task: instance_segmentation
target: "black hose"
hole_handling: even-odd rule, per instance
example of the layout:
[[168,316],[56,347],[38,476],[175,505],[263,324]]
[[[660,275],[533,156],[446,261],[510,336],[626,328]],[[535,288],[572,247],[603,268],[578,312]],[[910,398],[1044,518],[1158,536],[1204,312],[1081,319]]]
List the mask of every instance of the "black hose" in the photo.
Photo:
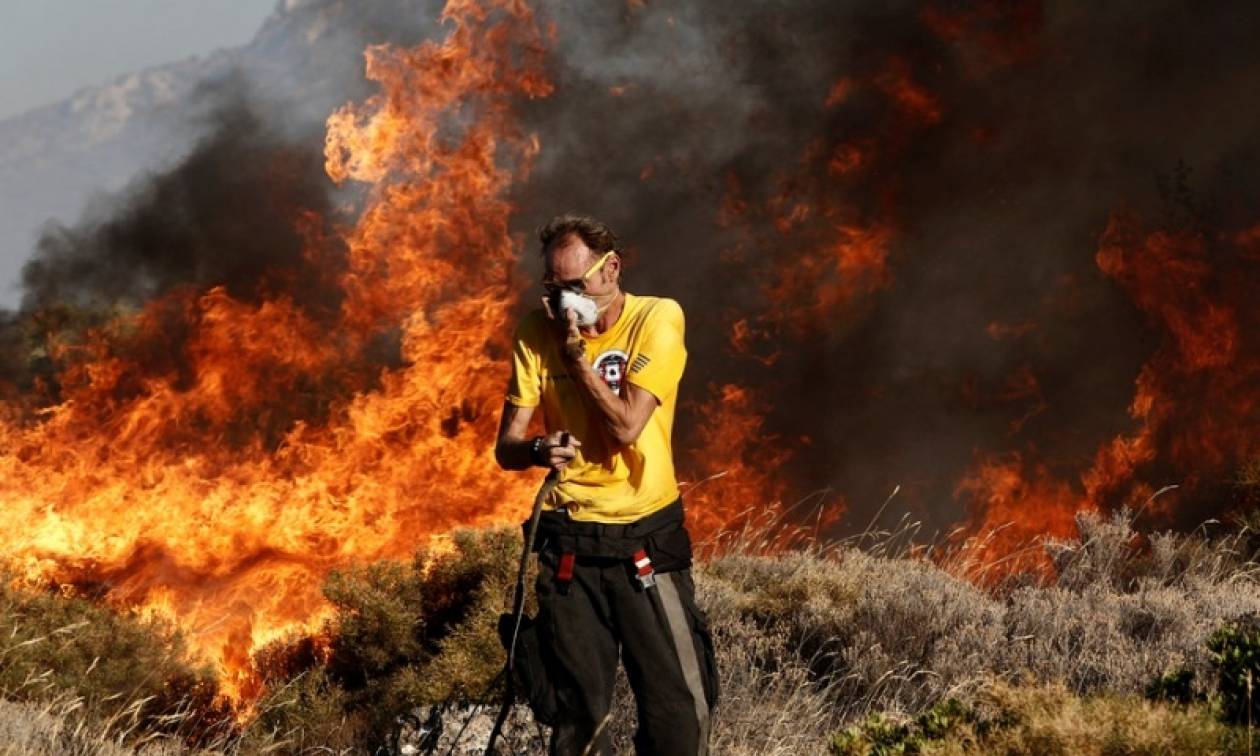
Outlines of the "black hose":
[[[525,585],[529,558],[535,541],[543,503],[559,481],[558,471],[553,469],[546,477],[534,500],[519,564],[512,611],[513,627],[508,648],[508,654],[505,670],[506,678],[504,700],[491,731],[484,756],[494,756],[495,752],[494,748],[504,723],[515,699],[515,679],[514,674],[516,646],[523,617],[525,598]],[[563,434],[560,445],[568,445],[567,434]]]

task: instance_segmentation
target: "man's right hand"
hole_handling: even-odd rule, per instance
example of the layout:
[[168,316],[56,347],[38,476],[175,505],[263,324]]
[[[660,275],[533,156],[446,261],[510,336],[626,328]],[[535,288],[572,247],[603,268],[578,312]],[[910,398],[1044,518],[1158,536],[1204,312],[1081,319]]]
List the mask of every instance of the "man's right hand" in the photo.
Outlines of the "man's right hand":
[[571,460],[575,458],[578,448],[582,446],[581,442],[566,431],[557,431],[545,437],[544,441],[546,466],[556,471],[564,469]]

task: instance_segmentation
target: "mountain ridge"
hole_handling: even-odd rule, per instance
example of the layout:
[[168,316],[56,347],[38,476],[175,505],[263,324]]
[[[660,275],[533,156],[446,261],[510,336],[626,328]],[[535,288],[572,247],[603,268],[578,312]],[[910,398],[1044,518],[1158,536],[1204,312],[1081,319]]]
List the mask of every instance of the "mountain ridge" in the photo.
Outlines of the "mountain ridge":
[[118,76],[97,85],[84,87],[65,99],[0,120],[0,307],[16,308],[21,298],[21,268],[37,248],[39,236],[48,223],[73,224],[97,201],[105,201],[137,177],[177,161],[206,132],[199,106],[214,83],[237,77],[228,87],[243,88],[250,103],[264,109],[270,122],[296,132],[314,130],[338,105],[366,94],[362,52],[367,42],[409,42],[421,35],[435,15],[421,12],[434,4],[383,0],[349,3],[344,0],[280,0],[249,42]]

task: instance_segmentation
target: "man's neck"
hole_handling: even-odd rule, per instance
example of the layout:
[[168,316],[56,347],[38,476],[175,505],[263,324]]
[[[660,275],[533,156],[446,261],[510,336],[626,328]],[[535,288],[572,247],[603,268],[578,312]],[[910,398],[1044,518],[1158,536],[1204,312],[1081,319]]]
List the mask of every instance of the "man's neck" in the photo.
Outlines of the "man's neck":
[[588,336],[597,336],[609,330],[618,320],[624,308],[625,300],[625,292],[618,290],[609,305],[600,315],[593,326],[582,328],[581,332]]

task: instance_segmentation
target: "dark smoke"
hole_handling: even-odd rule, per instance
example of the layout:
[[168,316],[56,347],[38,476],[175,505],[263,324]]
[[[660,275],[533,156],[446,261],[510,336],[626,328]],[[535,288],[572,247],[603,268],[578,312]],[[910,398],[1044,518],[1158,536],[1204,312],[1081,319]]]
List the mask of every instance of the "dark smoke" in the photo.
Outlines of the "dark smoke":
[[[181,103],[191,146],[175,164],[137,176],[119,193],[97,197],[74,223],[49,222],[22,274],[22,303],[17,312],[0,312],[0,398],[29,409],[58,401],[57,372],[66,366],[53,358],[51,342],[73,343],[120,312],[135,311],[154,298],[181,291],[190,296],[221,286],[238,300],[255,302],[280,295],[296,303],[313,321],[326,322],[336,314],[342,295],[335,279],[344,265],[344,252],[332,227],[340,218],[336,208],[353,199],[353,188],[335,193],[323,170],[324,119],[341,104],[368,96],[375,86],[364,77],[363,50],[370,44],[413,45],[442,31],[433,23],[442,3],[369,0],[352,4],[329,0],[287,3],[264,25],[253,42],[232,55],[232,68],[213,74]],[[163,344],[126,344],[149,356],[145,366],[154,373],[181,369],[180,348],[190,332],[177,308],[168,307]],[[397,364],[397,344],[389,333],[368,348],[372,366]],[[163,124],[172,119],[166,111],[146,115]]]
[[[333,0],[283,2],[250,44],[230,56],[233,66],[203,82],[182,106],[192,146],[176,164],[136,177],[123,192],[98,198],[72,225],[54,221],[47,226],[23,272],[23,313],[55,307],[90,309],[138,305],[177,286],[225,286],[235,298],[252,301],[279,294],[296,299],[311,315],[327,317],[341,300],[334,280],[341,267],[340,250],[330,249],[313,260],[303,260],[304,233],[331,239],[331,223],[339,219],[333,207],[348,197],[334,197],[323,168],[324,121],[337,106],[372,95],[375,86],[364,77],[363,50],[373,44],[413,45],[442,33],[435,20],[443,4],[437,0],[364,0],[352,4]],[[316,225],[301,230],[294,225],[298,217],[310,217]]]
[[[138,177],[119,195],[98,198],[75,225],[48,224],[23,272],[24,298],[19,312],[5,314],[0,330],[4,372],[0,378],[12,393],[37,406],[59,400],[58,373],[68,365],[54,354],[53,343],[76,343],[121,312],[136,312],[148,302],[179,293],[194,296],[218,286],[245,303],[285,297],[295,303],[315,322],[330,321],[341,300],[336,278],[344,266],[344,254],[331,225],[337,218],[319,152],[321,132],[310,128],[304,137],[278,131],[251,100],[247,85],[237,77],[204,86],[197,98],[202,135],[184,158],[166,171]],[[146,375],[189,374],[182,348],[197,326],[180,299],[155,309],[163,325],[153,333],[112,339],[113,353],[130,355]]]
[[[693,410],[714,383],[751,383],[774,402],[767,432],[796,450],[788,471],[797,496],[828,489],[848,500],[851,524],[861,527],[897,483],[903,490],[888,516],[910,509],[931,527],[945,527],[962,515],[953,487],[980,453],[1023,451],[1074,484],[1101,444],[1134,426],[1127,412],[1138,370],[1161,340],[1121,287],[1100,272],[1094,260],[1100,236],[1114,210],[1134,211],[1153,227],[1194,225],[1222,233],[1260,221],[1260,58],[1252,51],[1260,29],[1260,7],[1163,2],[724,3],[706,0],[692,3],[544,3],[544,21],[556,22],[552,97],[521,104],[521,115],[542,140],[539,164],[515,198],[522,233],[564,210],[591,212],[611,222],[634,251],[628,289],[678,298],[688,314],[690,361],[678,434],[683,444],[701,420]],[[73,227],[51,229],[27,270],[24,314],[9,317],[2,348],[23,351],[36,313],[68,305],[91,310],[152,297],[177,286],[223,286],[242,299],[285,293],[318,318],[336,310],[340,251],[333,246],[312,266],[290,221],[300,209],[334,220],[317,137],[229,105],[189,159],[169,173],[144,179]],[[771,366],[729,353],[728,328],[735,317],[795,309],[794,301],[767,301],[760,286],[816,255],[839,221],[890,226],[889,284],[818,321],[775,335],[784,356]],[[407,42],[439,34],[434,5],[380,0],[367,5],[312,1],[299,9],[355,31],[353,40]],[[345,54],[342,68],[285,69],[295,88],[318,81],[361,82],[361,56]],[[936,103],[936,118],[917,116],[887,93],[890,72],[900,71]],[[826,156],[845,142],[870,146],[871,163],[850,177],[830,175]],[[775,227],[768,207],[782,194],[816,209],[786,231]],[[735,186],[748,209],[737,224],[721,222]],[[853,96],[829,107],[828,94],[843,76],[857,82]],[[1152,469],[1152,484],[1177,483],[1176,470]],[[536,275],[536,253],[527,243],[522,265]],[[1194,514],[1213,515],[1221,501],[1200,501]],[[24,353],[6,364],[36,365],[41,358]]]
[[[861,528],[897,483],[903,486],[889,516],[908,509],[938,528],[960,518],[953,487],[980,452],[1021,451],[1072,483],[1088,468],[1099,445],[1134,426],[1127,412],[1138,370],[1160,342],[1128,297],[1093,262],[1099,238],[1113,210],[1134,210],[1154,226],[1183,224],[1188,205],[1204,224],[1220,231],[1251,227],[1260,217],[1255,169],[1260,152],[1260,61],[1251,42],[1260,28],[1260,9],[1180,3],[690,3],[685,6],[650,3],[594,8],[549,3],[559,29],[555,96],[531,105],[528,115],[543,141],[543,167],[522,194],[523,216],[535,223],[555,211],[581,209],[607,218],[637,250],[630,289],[678,297],[689,315],[692,361],[683,396],[700,400],[709,382],[750,381],[764,387],[775,403],[769,431],[799,448],[790,472],[797,495],[828,488],[850,501],[850,524]],[[842,207],[855,220],[889,218],[894,226],[890,286],[786,343],[786,356],[770,369],[726,354],[725,314],[791,308],[790,301],[763,301],[753,285],[776,269],[798,265],[828,228],[817,215],[785,234],[750,212],[753,230],[724,228],[716,220],[732,176],[756,209],[788,184],[817,206]],[[940,106],[940,121],[908,128],[910,117],[868,90],[831,109],[824,102],[836,80],[874,78],[895,59]],[[807,146],[855,141],[875,144],[875,163],[854,181],[827,177],[825,157],[802,161]],[[1030,326],[1020,335],[995,339],[985,331],[989,322]],[[1196,522],[1220,511],[1220,499],[1191,503]],[[1151,470],[1154,486],[1179,482],[1173,470]],[[732,266],[723,252],[742,244],[748,262]],[[1180,200],[1170,189],[1183,165],[1190,168]],[[680,435],[701,418],[683,417]],[[1015,379],[1033,377],[1035,390]]]
[[[232,80],[217,84],[202,95],[213,102],[202,123],[206,133],[179,164],[164,172],[140,177],[118,197],[101,198],[75,226],[51,224],[40,239],[36,253],[23,269],[24,310],[33,311],[56,305],[86,309],[107,308],[121,303],[135,307],[178,286],[224,286],[235,299],[258,301],[283,295],[292,298],[313,314],[326,316],[340,304],[336,276],[344,266],[341,253],[335,248],[324,249],[315,261],[304,257],[308,238],[331,238],[335,215],[318,147],[320,134],[313,131],[302,141],[277,134],[249,102],[242,83]],[[310,218],[315,226],[305,230],[296,224],[298,218]]]

